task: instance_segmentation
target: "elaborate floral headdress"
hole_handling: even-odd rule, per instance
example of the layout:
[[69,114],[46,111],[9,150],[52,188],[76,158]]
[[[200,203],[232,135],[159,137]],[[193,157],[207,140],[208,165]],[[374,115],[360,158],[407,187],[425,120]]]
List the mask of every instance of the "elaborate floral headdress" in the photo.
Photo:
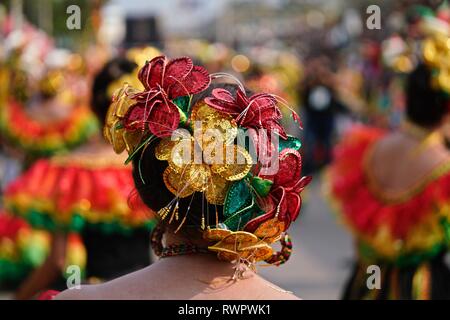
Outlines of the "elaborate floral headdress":
[[422,56],[424,63],[432,69],[433,73],[433,86],[449,95],[450,95],[450,9],[446,0],[438,9],[434,15],[431,14],[424,17],[422,23],[422,28],[423,32],[426,37],[422,45]]
[[[301,145],[298,139],[287,134],[280,122],[282,115],[277,104],[283,104],[291,110],[294,121],[299,122],[299,117],[281,98],[267,93],[259,93],[248,96],[239,81],[235,95],[222,88],[213,89],[210,96],[192,105],[193,96],[207,89],[213,79],[230,75],[219,73],[210,75],[204,67],[194,65],[189,56],[170,60],[163,56],[158,56],[145,64],[137,75],[144,89],[137,90],[126,84],[115,94],[107,116],[104,133],[116,152],[129,151],[129,161],[149,144],[158,140],[155,152],[156,159],[169,163],[163,175],[164,184],[174,196],[173,200],[157,212],[162,220],[167,219],[169,223],[178,223],[175,233],[182,227],[189,212],[190,205],[186,212],[179,212],[179,199],[190,197],[197,192],[203,193],[208,204],[223,206],[223,217],[220,222],[216,211],[214,220],[202,212],[201,227],[205,239],[213,243],[208,249],[218,253],[219,258],[228,261],[246,261],[252,263],[262,260],[278,266],[289,258],[291,243],[285,232],[298,216],[302,203],[300,194],[312,178],[301,176],[301,157],[298,151]],[[270,245],[280,239],[284,250],[275,254]],[[208,225],[205,221],[215,221]],[[246,134],[249,140],[242,139]]]
[[383,42],[383,53],[384,61],[388,67],[399,73],[410,73],[419,62],[422,62],[432,70],[432,86],[450,96],[450,8],[446,0],[435,10],[423,6],[413,7],[419,14],[420,18],[418,23],[421,31],[421,39],[420,43],[416,43],[410,39],[404,39],[398,35],[393,35]]

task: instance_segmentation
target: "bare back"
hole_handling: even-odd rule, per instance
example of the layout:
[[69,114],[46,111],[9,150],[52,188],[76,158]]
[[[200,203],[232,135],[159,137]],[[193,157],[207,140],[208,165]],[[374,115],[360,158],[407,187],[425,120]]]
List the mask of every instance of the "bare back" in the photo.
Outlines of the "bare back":
[[372,151],[368,156],[365,169],[371,179],[373,184],[377,190],[382,190],[387,194],[401,194],[407,192],[412,186],[416,186],[422,182],[436,170],[450,161],[450,155],[443,143],[437,140],[439,137],[433,141],[425,142],[415,139],[401,132],[397,132],[389,135],[374,145]]

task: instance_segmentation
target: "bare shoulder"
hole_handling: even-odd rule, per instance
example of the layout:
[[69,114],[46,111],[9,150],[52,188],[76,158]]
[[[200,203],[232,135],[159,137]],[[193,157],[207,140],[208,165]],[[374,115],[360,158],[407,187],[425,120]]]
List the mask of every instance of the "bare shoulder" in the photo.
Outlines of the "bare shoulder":
[[146,286],[149,277],[147,276],[145,270],[148,268],[145,268],[123,276],[100,284],[92,285],[83,285],[78,289],[69,289],[64,291],[56,296],[55,299],[60,300],[118,300],[141,299],[145,298]]
[[300,299],[292,293],[283,289],[259,276],[259,275],[254,274],[244,279],[232,281],[222,285],[210,286],[208,290],[203,290],[196,295],[193,296],[192,299],[210,300],[208,299],[217,300],[296,300]]
[[79,288],[67,289],[64,291],[60,293],[53,298],[55,300],[91,300],[96,299],[96,293],[95,295],[97,285],[83,285]]
[[261,287],[261,299],[276,300],[301,300],[300,298],[295,295],[291,292],[284,289],[261,277],[262,276],[257,276],[256,275],[255,280],[256,284]]

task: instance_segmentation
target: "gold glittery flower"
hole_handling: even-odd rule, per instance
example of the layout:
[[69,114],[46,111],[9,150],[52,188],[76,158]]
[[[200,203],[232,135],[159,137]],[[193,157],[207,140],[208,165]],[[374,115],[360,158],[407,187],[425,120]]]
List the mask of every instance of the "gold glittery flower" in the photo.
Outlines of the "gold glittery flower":
[[112,99],[112,103],[107,112],[105,124],[103,131],[104,136],[111,144],[115,152],[119,154],[123,152],[126,149],[128,153],[132,152],[134,148],[138,145],[142,138],[144,133],[138,130],[134,131],[129,131],[121,127],[121,122],[128,110],[135,102],[129,96],[136,92],[130,85],[126,84],[123,87],[116,91]]
[[192,135],[188,132],[179,131],[170,138],[163,139],[156,148],[155,153],[157,159],[168,161],[169,165],[163,175],[164,181],[168,189],[178,197],[183,198],[196,192],[205,192],[206,199],[211,204],[222,205],[231,182],[243,179],[248,173],[252,166],[252,159],[249,153],[243,148],[233,144],[235,138],[237,134],[237,126],[230,117],[215,110],[200,102],[193,108],[190,119],[194,134]]
[[226,261],[234,261],[238,259],[246,259],[255,262],[267,260],[273,255],[273,248],[269,245],[279,240],[284,229],[284,223],[275,218],[261,224],[255,232],[251,233],[243,231],[238,231],[234,232],[226,229],[218,228],[208,228],[204,233],[204,237],[206,240],[218,242],[212,246],[208,247],[209,250],[217,252],[219,259]]
[[264,241],[259,239],[255,234],[243,231],[238,231],[234,232],[228,231],[228,233],[225,237],[213,246],[208,247],[208,249],[217,253],[219,259],[226,261],[234,261],[238,259],[246,259],[252,262],[256,262],[265,260],[271,257],[273,253],[273,250],[269,244]]

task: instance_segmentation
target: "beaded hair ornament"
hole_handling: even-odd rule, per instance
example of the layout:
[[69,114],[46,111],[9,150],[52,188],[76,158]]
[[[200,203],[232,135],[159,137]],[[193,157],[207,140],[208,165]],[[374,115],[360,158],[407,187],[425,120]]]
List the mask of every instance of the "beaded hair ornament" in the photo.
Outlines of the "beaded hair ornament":
[[[214,217],[210,217],[210,212],[202,212],[201,224],[202,236],[212,244],[207,249],[216,252],[220,260],[254,263],[262,260],[277,266],[288,259],[292,246],[286,231],[299,214],[302,202],[300,194],[310,181],[312,177],[301,177],[302,166],[301,157],[298,151],[301,145],[298,139],[287,134],[280,122],[282,117],[278,104],[286,106],[292,113],[292,119],[300,124],[299,116],[279,97],[266,93],[259,93],[248,96],[243,86],[233,76],[222,73],[209,74],[205,68],[194,65],[189,56],[170,60],[163,55],[148,60],[137,75],[144,89],[138,90],[126,84],[116,92],[107,115],[104,135],[118,154],[127,149],[130,160],[151,143],[156,142],[155,155],[159,161],[167,161],[168,165],[163,175],[165,185],[175,198],[158,212],[160,219],[176,224],[176,232],[183,226],[189,213],[190,205],[185,212],[179,212],[179,199],[191,197],[191,203],[195,192],[200,192],[209,205],[223,206],[223,217],[220,222],[217,210]],[[214,79],[232,77],[237,84],[237,93],[233,94],[222,88],[213,89],[211,95],[192,105],[193,96],[206,90]],[[275,253],[270,244],[281,241],[283,250]],[[140,179],[145,183],[139,166]]]

